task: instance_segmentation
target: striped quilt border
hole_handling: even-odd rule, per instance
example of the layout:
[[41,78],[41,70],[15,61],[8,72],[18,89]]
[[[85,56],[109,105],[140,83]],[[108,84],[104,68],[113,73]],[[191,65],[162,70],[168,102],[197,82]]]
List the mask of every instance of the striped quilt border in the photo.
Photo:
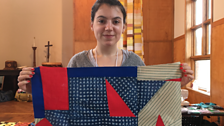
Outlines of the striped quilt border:
[[166,80],[180,78],[182,73],[180,69],[180,62],[175,63],[165,64],[164,64],[148,66],[142,66],[138,67],[137,78],[139,80]]

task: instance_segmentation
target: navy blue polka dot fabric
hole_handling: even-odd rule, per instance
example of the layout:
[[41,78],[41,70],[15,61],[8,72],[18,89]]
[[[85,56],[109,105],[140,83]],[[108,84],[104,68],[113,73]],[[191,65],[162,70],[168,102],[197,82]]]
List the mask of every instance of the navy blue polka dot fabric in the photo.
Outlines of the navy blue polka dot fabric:
[[92,116],[93,117],[99,116],[104,117],[108,117],[109,115],[109,111],[107,102],[107,98],[106,89],[105,80],[102,76],[102,78],[95,78],[97,77],[89,78],[81,78],[75,77],[73,78],[69,78],[69,108],[71,112],[71,118],[72,116],[79,117],[84,117],[82,116],[88,117]]
[[70,124],[73,126],[137,126],[138,124],[138,119],[135,117],[74,117],[70,119]]
[[70,126],[69,117],[69,111],[55,110],[45,110],[45,116],[48,121],[54,126]]

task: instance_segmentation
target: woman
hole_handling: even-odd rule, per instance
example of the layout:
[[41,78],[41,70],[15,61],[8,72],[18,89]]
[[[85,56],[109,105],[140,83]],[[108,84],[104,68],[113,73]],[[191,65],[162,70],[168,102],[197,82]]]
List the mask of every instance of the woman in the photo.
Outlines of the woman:
[[[97,44],[95,48],[88,51],[84,51],[77,54],[73,56],[68,64],[68,67],[85,67],[118,66],[143,66],[145,65],[139,56],[132,52],[131,51],[121,50],[117,48],[117,43],[120,39],[121,35],[125,30],[126,25],[125,27],[126,12],[124,8],[121,3],[117,0],[97,0],[92,8],[91,15],[91,29],[94,33],[97,40]],[[20,73],[18,79],[19,83],[18,84],[19,88],[31,93],[31,86],[30,79],[34,74],[34,68],[28,67],[30,68],[24,68]],[[194,79],[193,75],[192,77],[193,72],[189,66],[185,63],[179,68],[183,70],[181,85],[182,86],[186,85],[190,80]]]

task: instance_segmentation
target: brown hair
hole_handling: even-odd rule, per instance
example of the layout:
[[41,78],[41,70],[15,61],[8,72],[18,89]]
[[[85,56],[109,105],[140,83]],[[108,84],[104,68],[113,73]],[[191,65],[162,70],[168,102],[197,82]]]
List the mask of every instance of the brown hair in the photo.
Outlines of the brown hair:
[[119,1],[120,0],[97,0],[94,4],[91,11],[91,21],[93,22],[95,17],[95,13],[97,12],[99,8],[102,4],[106,4],[110,6],[118,6],[120,9],[123,15],[123,22],[125,25],[126,19],[126,11],[124,7]]

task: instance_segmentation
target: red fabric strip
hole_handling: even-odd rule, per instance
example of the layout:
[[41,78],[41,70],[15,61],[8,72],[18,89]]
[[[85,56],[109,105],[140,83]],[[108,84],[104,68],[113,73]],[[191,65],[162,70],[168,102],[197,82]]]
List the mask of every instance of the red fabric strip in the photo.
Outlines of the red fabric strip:
[[40,121],[40,122],[35,125],[36,126],[52,126],[52,124],[45,118]]
[[174,79],[166,80],[167,81],[176,81],[181,82],[181,78],[176,78],[178,79]]
[[115,116],[124,117],[136,117],[129,108],[123,100],[111,85],[107,80],[105,80],[106,82],[107,98],[108,102],[109,112],[111,117]]
[[68,89],[68,83],[67,72],[67,68],[57,67],[42,67],[41,65],[40,69],[42,82],[43,89],[43,93],[45,110],[69,110],[69,106]]

